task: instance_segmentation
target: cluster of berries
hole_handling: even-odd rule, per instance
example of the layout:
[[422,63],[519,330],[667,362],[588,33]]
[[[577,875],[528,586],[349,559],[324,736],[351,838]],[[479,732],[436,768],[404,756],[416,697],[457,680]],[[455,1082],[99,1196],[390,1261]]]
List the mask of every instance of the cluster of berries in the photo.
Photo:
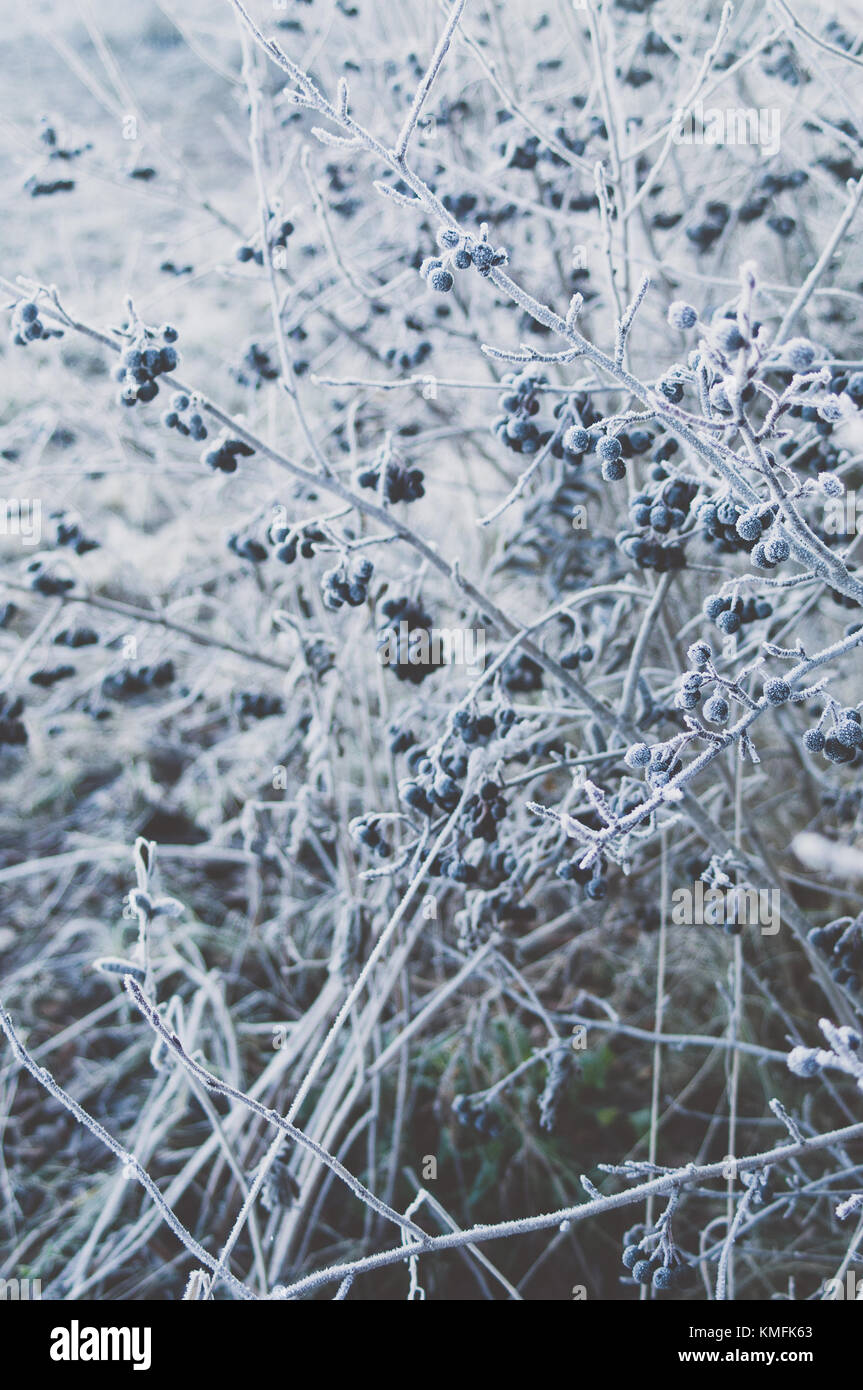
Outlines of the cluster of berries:
[[[457,752],[447,752],[440,755],[439,766],[447,778],[461,779],[466,775],[468,764],[468,758],[462,749]],[[432,773],[434,765],[428,755],[427,750],[417,747],[408,755],[407,762],[411,774],[428,779]]]
[[[675,707],[682,710],[693,710],[701,699],[703,686],[715,677],[712,648],[706,641],[697,641],[690,646],[687,653],[687,658],[695,670],[684,673],[680,682],[680,689],[675,699]],[[728,699],[717,690],[710,697],[703,706],[703,714],[710,722],[723,725],[729,720],[731,709]],[[703,673],[709,668],[709,676]]]
[[457,1095],[452,1102],[452,1113],[458,1124],[463,1127],[470,1127],[480,1134],[489,1137],[494,1137],[500,1133],[501,1125],[499,1117],[487,1101],[479,1097]]
[[[439,768],[436,776],[429,760],[425,758],[420,761],[419,769],[422,780],[407,778],[401,780],[398,787],[399,797],[403,803],[418,814],[430,817],[434,814],[436,805],[445,811],[451,811],[458,803],[460,790],[457,782],[443,767]],[[439,855],[436,861],[438,873],[442,872],[440,867],[442,860]]]
[[[498,936],[498,946],[503,955],[507,954],[507,936],[526,929],[536,922],[538,912],[534,906],[522,900],[518,888],[506,887],[499,892],[478,894],[470,905],[455,914],[454,920],[459,929],[458,948],[472,953],[493,935]],[[497,852],[492,851],[489,860],[497,858]]]
[[[605,465],[613,458],[622,462],[647,453],[654,441],[654,437],[649,431],[639,428],[634,428],[627,431],[622,430],[613,437],[620,450],[619,454],[613,447],[610,451],[605,447],[610,441],[609,437],[601,436],[597,439],[596,450]],[[566,436],[563,443],[566,449],[567,441]]]
[[383,471],[383,494],[387,502],[393,504],[403,501],[409,503],[424,497],[424,473],[418,468],[409,467],[393,455],[389,445],[385,445],[377,454],[371,467],[359,473],[358,482],[361,487],[367,489],[377,489],[380,485]]
[[744,508],[727,496],[719,499],[706,499],[697,507],[697,516],[703,533],[717,550],[726,554],[741,550],[750,554],[753,564],[764,569],[772,569],[789,558],[790,546],[786,538],[777,532],[771,536],[765,536],[776,522],[777,508],[774,504]]
[[35,558],[26,565],[26,572],[31,576],[29,582],[31,589],[47,597],[59,597],[69,592],[75,585],[75,579],[71,577],[57,574],[45,569],[42,560]]
[[381,859],[387,859],[392,856],[393,848],[391,844],[384,836],[381,821],[373,817],[352,827],[352,833],[356,841]]
[[690,507],[698,491],[698,482],[689,478],[678,477],[662,482],[658,489],[642,492],[634,496],[630,503],[630,517],[632,524],[642,530],[650,529],[658,535],[663,536],[673,531],[679,532],[685,524]]
[[626,476],[626,468],[623,456],[623,448],[620,440],[617,436],[605,434],[599,439],[596,446],[596,452],[601,461],[601,472],[603,480],[609,482],[621,481]]
[[32,341],[63,336],[63,329],[49,327],[40,319],[38,306],[34,301],[24,300],[18,302],[13,312],[11,325],[13,333],[13,341],[15,345],[25,347]]
[[502,846],[492,846],[486,855],[484,861],[484,870],[490,886],[497,886],[512,879],[518,869],[518,859],[514,852]]
[[174,681],[176,674],[174,663],[170,658],[152,666],[145,665],[135,669],[128,667],[106,676],[102,683],[102,693],[106,698],[121,701],[146,693],[151,690],[164,688]]
[[32,672],[29,677],[30,683],[44,689],[50,689],[56,684],[75,675],[77,669],[71,665],[65,664],[52,668],[45,668]]
[[501,684],[508,694],[528,694],[543,689],[543,670],[534,660],[522,653],[517,653],[506,662],[501,673]]
[[[826,402],[822,398],[818,404],[807,405],[800,403],[793,404],[788,411],[789,418],[798,418],[814,426],[816,433],[824,438],[829,437],[842,418],[842,414],[839,398],[846,394],[856,410],[863,408],[863,372],[838,369],[834,369],[823,389],[826,393]],[[805,339],[792,340],[798,360],[788,351],[792,344],[786,345],[784,351],[793,370],[798,373],[813,368],[817,350]],[[785,378],[791,382],[786,371]],[[804,354],[809,360],[804,362]]]
[[378,649],[396,643],[396,659],[387,663],[399,680],[419,685],[442,661],[435,661],[431,653],[428,661],[411,661],[412,643],[418,645],[423,634],[427,634],[432,624],[432,616],[425,611],[420,603],[406,596],[385,600],[381,607],[381,613],[388,621],[388,625],[379,629],[377,635]]
[[649,781],[653,787],[658,788],[664,786],[682,770],[682,764],[674,749],[669,749],[663,742],[652,746],[642,742],[629,747],[624,757],[625,764],[634,770],[645,769]]
[[85,646],[99,644],[99,635],[94,629],[84,626],[68,629],[62,629],[53,639],[54,644],[76,649]]
[[525,656],[523,652],[518,652],[516,656],[511,656],[500,674],[500,682],[508,695],[531,695],[542,689],[542,667],[530,656]]
[[678,541],[660,541],[654,537],[626,534],[618,538],[617,544],[624,554],[642,569],[654,569],[661,573],[685,568],[686,560],[684,546]]
[[556,868],[556,875],[563,880],[576,884],[583,888],[587,897],[595,901],[599,901],[607,895],[607,884],[603,874],[603,866],[598,860],[595,865],[584,868],[580,867],[578,860],[580,856],[576,856],[569,860],[565,860],[559,863]]
[[[328,188],[330,193],[339,194],[347,193],[351,186],[346,177],[347,172],[344,167],[332,163],[325,166],[325,171],[328,176]],[[361,200],[354,196],[327,199],[330,208],[336,215],[350,219],[357,213],[361,206]],[[349,16],[358,14],[356,7],[344,5],[344,0],[336,0],[337,8],[345,15]]]
[[192,401],[186,393],[180,392],[172,396],[171,407],[162,417],[162,422],[167,428],[176,429],[181,436],[191,438],[199,443],[207,438],[208,432],[202,416],[197,409],[192,409]]
[[[462,753],[442,755],[435,767],[424,748],[415,748],[407,760],[411,776],[399,782],[399,798],[413,811],[426,817],[433,816],[437,807],[448,813],[457,807],[462,791],[459,782],[467,772],[467,757]],[[436,856],[430,868],[433,875],[447,877],[463,882],[475,882],[476,874],[473,866],[464,866],[455,846],[451,845]]]
[[447,878],[452,882],[468,887],[474,885],[479,877],[477,867],[462,856],[454,844],[436,856],[429,868],[430,875],[439,878]]
[[[500,153],[507,161],[507,167],[524,171],[534,171],[540,161],[546,161],[556,168],[567,168],[566,160],[533,134],[522,139],[512,138],[506,143],[498,146]],[[608,134],[604,119],[593,115],[584,129],[584,138],[562,125],[555,127],[554,135],[558,143],[579,157],[585,154],[588,140],[595,137],[607,140]],[[548,200],[554,207],[562,207],[563,194],[548,185],[546,191],[551,195]],[[561,58],[555,57],[542,60],[538,67],[544,70],[555,69],[561,65]],[[587,211],[594,204],[578,196],[569,206],[575,210]],[[583,103],[579,106],[580,98],[572,98],[572,104],[583,110]]]
[[711,201],[706,204],[702,219],[686,229],[686,236],[695,246],[697,251],[702,254],[708,252],[722,234],[730,219],[731,209],[727,203],[719,201]]
[[328,538],[318,527],[311,525],[306,527],[292,528],[282,524],[273,524],[269,530],[269,537],[275,548],[275,557],[280,563],[293,564],[299,554],[303,559],[310,559],[315,555],[317,547],[328,543]]
[[[682,219],[683,213],[677,210],[667,208],[659,210],[651,216],[651,226],[660,230],[669,230],[677,226]],[[639,166],[641,162],[641,156],[639,156],[638,162]],[[641,177],[641,170],[639,167],[639,177]]]
[[420,272],[433,290],[446,294],[453,289],[454,278],[450,267],[460,271],[474,267],[481,276],[487,277],[493,268],[505,264],[507,260],[507,252],[501,248],[494,248],[484,239],[478,241],[469,236],[464,236],[453,229],[444,227],[439,230],[437,240],[445,254],[445,258],[429,257],[422,262]]
[[236,260],[242,263],[253,262],[262,267],[264,263],[264,258],[263,251],[258,247],[245,243],[241,243],[235,249],[235,256]]
[[227,545],[229,550],[239,558],[249,561],[254,564],[264,563],[269,557],[269,552],[266,546],[259,540],[252,536],[241,536],[233,532],[228,538]]
[[420,267],[420,273],[432,290],[440,293],[449,293],[454,287],[454,277],[441,258],[433,257],[426,257]]
[[586,664],[593,660],[595,649],[588,643],[584,643],[563,654],[560,659],[560,666],[566,670],[577,670],[582,664]]
[[75,187],[75,180],[68,178],[61,178],[50,180],[43,180],[33,176],[26,181],[24,186],[29,192],[31,197],[49,196],[59,192],[72,191]]
[[824,37],[836,46],[843,48],[847,53],[852,51],[856,42],[856,37],[835,18],[830,18],[824,26]]
[[271,355],[256,342],[251,342],[244,353],[239,367],[233,370],[233,374],[239,385],[252,386],[256,391],[266,382],[277,380],[280,372]]
[[[755,189],[740,206],[737,210],[737,219],[743,223],[750,223],[761,218],[771,205],[773,198],[785,190],[796,189],[808,181],[809,175],[804,169],[797,169],[784,174],[769,172],[762,176]],[[774,223],[783,219],[775,215],[768,223],[775,230],[779,230]],[[793,223],[793,218],[787,220]]]
[[258,692],[243,691],[238,693],[236,700],[236,708],[239,716],[260,720],[284,713],[285,706],[283,701],[280,697]]
[[[680,676],[679,688],[674,701],[675,708],[688,712],[694,710],[702,699],[702,686],[707,684],[711,678],[697,671],[687,671]],[[708,715],[706,706],[704,714],[714,722],[725,723],[730,713],[727,700],[720,696]]]
[[807,730],[803,736],[803,744],[807,751],[814,755],[821,753],[829,761],[835,764],[844,764],[854,762],[859,749],[863,747],[863,727],[859,710],[849,707],[833,712],[833,730],[825,735],[820,724],[815,728]]
[[24,709],[24,705],[20,696],[12,698],[0,692],[0,745],[24,747],[28,741],[27,731],[21,719]]
[[503,737],[513,726],[517,720],[516,712],[508,707],[504,707],[495,714],[491,713],[480,715],[460,707],[453,716],[453,726],[460,739],[469,746],[486,744],[496,733]]
[[770,617],[773,610],[771,604],[765,600],[751,597],[744,600],[739,597],[733,599],[719,595],[708,595],[703,604],[702,609],[704,616],[710,621],[726,636],[736,633],[743,625]]
[[64,513],[52,513],[52,519],[55,524],[55,543],[59,546],[73,548],[78,555],[83,555],[101,547],[98,541],[85,537],[78,523],[67,519]]
[[[452,214],[456,221],[463,222],[471,215],[475,221],[480,221],[483,217],[491,221],[486,212],[478,208],[478,200],[477,195],[467,192],[463,192],[456,194],[444,193],[441,201],[446,210]],[[407,193],[407,187],[400,190]]]
[[237,471],[239,457],[247,458],[252,456],[255,452],[252,446],[241,440],[222,435],[202,454],[202,462],[215,472],[219,471],[226,474],[231,474]]
[[[571,424],[566,430],[559,445],[556,441],[551,450],[553,457],[563,457],[569,465],[580,465],[588,452],[595,450],[601,461],[603,478],[607,481],[618,481],[625,476],[625,461],[648,451],[654,439],[647,431],[635,429],[612,436],[594,428],[588,430],[586,417],[579,411],[584,424]],[[563,405],[555,408],[555,414],[567,407]]]
[[787,214],[777,215],[770,216],[767,220],[767,225],[779,236],[784,239],[789,238],[797,228],[797,222],[793,217]]
[[541,388],[549,382],[546,375],[535,376],[526,371],[521,373],[507,373],[502,379],[502,384],[505,388],[498,401],[501,413],[492,423],[491,430],[512,452],[529,455],[536,452],[551,440],[554,430],[543,426],[535,420],[541,409]]
[[158,331],[162,341],[162,346],[155,346],[154,335],[144,331],[122,351],[116,378],[121,384],[120,403],[132,407],[138,402],[149,402],[157,396],[159,389],[157,377],[174,371],[179,363],[179,356],[174,345],[178,337],[178,331],[167,323]]
[[268,234],[269,245],[273,248],[286,249],[290,238],[295,230],[294,224],[290,219],[286,219],[274,214],[270,219]]
[[775,77],[792,87],[797,87],[811,80],[809,72],[801,64],[796,52],[786,40],[767,45],[759,59],[759,65],[767,76]]
[[540,158],[547,157],[552,153],[547,147],[542,144],[538,136],[530,135],[523,140],[501,148],[501,153],[508,156],[507,167],[522,170],[534,170]]
[[424,339],[417,346],[413,351],[391,347],[384,353],[384,359],[388,366],[398,366],[401,371],[407,372],[422,365],[432,353],[433,349],[432,343]]
[[688,1282],[688,1272],[685,1265],[681,1263],[675,1251],[660,1244],[651,1249],[651,1244],[656,1244],[651,1236],[643,1236],[638,1243],[628,1240],[631,1232],[627,1232],[621,1261],[637,1283],[644,1285],[651,1284],[659,1291],[680,1287]]
[[831,975],[836,983],[855,993],[863,990],[863,913],[855,919],[843,918],[821,927],[813,928],[808,934],[808,941],[827,959]]
[[323,601],[328,609],[335,611],[347,604],[352,607],[360,606],[367,601],[369,587],[374,571],[373,561],[363,557],[351,575],[345,564],[326,571],[322,577]]
[[[449,813],[456,808],[462,795],[461,781],[467,773],[468,761],[466,754],[461,751],[442,754],[434,764],[423,748],[415,748],[408,757],[408,766],[412,776],[399,782],[399,794],[404,803],[419,814],[431,817],[437,808]],[[433,872],[466,881],[474,877],[473,872],[467,874],[445,867],[456,853],[452,848],[442,852],[434,862]],[[477,838],[478,832],[471,829],[486,813],[482,799],[474,796],[465,828],[471,830],[470,839]]]
[[[590,395],[585,392],[577,392],[572,395],[558,401],[553,408],[552,414],[555,420],[569,419],[574,416],[579,423],[575,428],[583,427],[585,433],[593,431],[587,435],[587,439],[567,433],[558,445],[553,446],[552,451],[554,457],[564,457],[570,463],[582,461],[577,456],[586,452],[594,447],[596,432],[594,427],[600,424],[603,418],[601,413],[595,406]],[[544,382],[546,378],[536,378],[537,381]],[[625,435],[621,434],[620,437],[623,444]],[[509,379],[505,376],[504,383]]]
[[[847,451],[839,448],[824,435],[818,434],[806,444],[801,445],[799,438],[792,437],[780,443],[778,453],[787,459],[794,455],[794,467],[802,473],[806,472],[814,476],[827,472],[832,473],[848,458]],[[863,374],[860,374],[860,384],[863,388]],[[863,406],[862,399],[856,405]]]
[[495,781],[487,781],[480,788],[478,793],[469,797],[465,804],[466,819],[472,838],[481,839],[490,844],[498,838],[500,822],[505,819],[507,811],[507,802],[503,796],[501,787]]
[[397,724],[391,724],[389,728],[390,740],[390,750],[394,756],[406,752],[416,744],[416,736],[411,729]]

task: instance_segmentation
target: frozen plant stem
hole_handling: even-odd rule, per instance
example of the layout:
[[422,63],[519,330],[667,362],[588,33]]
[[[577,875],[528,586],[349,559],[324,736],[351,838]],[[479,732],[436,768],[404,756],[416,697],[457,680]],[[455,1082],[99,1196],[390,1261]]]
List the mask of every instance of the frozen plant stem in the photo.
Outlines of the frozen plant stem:
[[844,211],[806,279],[788,309],[777,331],[775,342],[780,344],[786,341],[792,330],[799,315],[805,307],[835,252],[855,218],[863,195],[863,174],[857,181],[848,183],[848,200]]
[[[611,1196],[594,1199],[550,1213],[488,1225],[475,1226],[460,1232],[438,1237],[429,1237],[411,1248],[412,1255],[420,1255],[557,1227],[564,1221],[573,1223],[644,1201],[651,1196],[668,1195],[673,1191],[715,1180],[724,1180],[728,1161],[724,1159],[714,1163],[700,1166],[691,1164],[664,1174]],[[404,1248],[400,1246],[359,1260],[322,1269],[287,1286],[274,1288],[270,1297],[296,1299],[329,1283],[394,1264],[406,1258]],[[863,1137],[863,1121],[825,1134],[818,1135],[800,1144],[787,1145],[737,1160],[737,1172],[756,1172],[765,1166],[793,1159],[832,1145],[842,1145]]]
[[[212,1270],[217,1269],[217,1262],[188,1232],[165,1202],[158,1188],[134,1155],[127,1151],[59,1085],[47,1069],[39,1067],[17,1035],[10,1016],[0,999],[0,1027],[20,1064],[81,1124],[86,1128],[118,1159],[126,1172],[132,1173],[154,1202],[166,1223],[189,1252],[198,1260]],[[254,1292],[228,1271],[222,1271],[222,1276],[230,1287],[243,1299],[256,1299]]]
[[[660,924],[657,954],[657,971],[654,1013],[654,1029],[655,1039],[653,1053],[649,1145],[649,1164],[656,1165],[657,1151],[662,1061],[662,1049],[659,1039],[662,1033],[664,1021],[666,979],[668,883],[668,854],[667,831],[663,830],[661,837],[660,896]],[[649,1230],[653,1224],[653,1199],[649,1196],[646,1209],[646,1224]],[[648,1295],[647,1287],[642,1287],[641,1296],[644,1300]]]
[[[701,459],[728,481],[750,506],[762,500],[738,469],[733,469],[721,451],[680,418],[659,393],[649,391],[620,364],[592,344],[577,329],[514,282],[500,266],[491,267],[488,278],[539,323],[545,325],[577,349],[588,361],[649,407],[670,432],[696,452]],[[266,39],[238,0],[229,0],[267,56],[288,74],[299,90],[294,95],[299,104],[308,106],[344,129],[351,143],[359,142],[396,172],[410,188],[418,205],[432,213],[443,226],[463,235],[461,227],[423,180],[342,109],[333,106],[303,69],[289,59],[276,42]],[[794,532],[790,539],[793,554],[839,592],[863,604],[863,584],[851,575],[842,561],[831,554],[829,561],[822,557],[820,566],[812,563],[821,545],[805,522],[795,516]],[[623,305],[618,302],[618,318],[623,319]]]
[[415,1235],[424,1235],[420,1229],[383,1203],[318,1144],[280,1115],[212,1074],[188,1055],[178,1037],[167,1028],[155,1007],[132,976],[125,976],[124,983],[126,990],[150,1026],[179,1059],[186,1070],[207,1089],[243,1105],[279,1129],[296,1143],[311,1152],[348,1186],[355,1195],[379,1214]]
[[465,8],[466,0],[453,0],[448,20],[439,40],[432,59],[417,89],[410,109],[394,146],[393,154],[396,161],[400,164],[404,163],[409,143],[417,124],[430,91],[448,51],[454,34]]
[[[798,1251],[774,1240],[774,1222],[803,1213],[808,1252],[833,1271],[861,1214],[863,913],[857,921],[844,825],[860,810],[863,569],[851,520],[831,522],[858,463],[863,361],[847,309],[863,182],[843,78],[854,74],[831,44],[830,75],[783,0],[780,26],[751,3],[732,28],[730,3],[646,30],[628,0],[569,0],[537,20],[502,0],[435,0],[422,9],[423,36],[405,52],[401,16],[309,3],[298,22],[234,0],[216,12],[239,121],[216,120],[242,187],[240,243],[198,250],[186,190],[135,164],[134,290],[103,332],[73,318],[39,272],[8,279],[14,412],[3,427],[8,479],[60,493],[42,549],[16,565],[1,617],[0,736],[26,818],[30,786],[47,751],[76,772],[76,748],[122,745],[90,848],[51,854],[26,831],[22,862],[2,866],[13,936],[27,953],[9,979],[26,1002],[49,974],[126,977],[110,1007],[84,997],[82,1016],[31,1035],[30,1063],[83,1065],[80,1102],[111,1131],[117,1125],[162,1202],[123,1182],[107,1159],[86,1210],[55,1189],[59,1214],[70,1213],[57,1270],[47,1252],[39,1271],[71,1298],[109,1294],[147,1260],[138,1288],[181,1291],[186,1247],[165,1263],[147,1247],[174,1211],[216,1253],[199,1262],[186,1298],[446,1296],[451,1260],[425,1260],[456,1249],[484,1299],[499,1297],[478,1240],[511,1239],[520,1294],[580,1239],[572,1221],[618,1209],[649,1229],[621,1260],[645,1300],[672,1289],[697,1257],[706,1294],[794,1293]],[[433,1206],[408,1147],[432,1082],[436,1125],[494,1164],[515,1133],[540,1185],[511,1222],[507,1183],[485,1225],[465,1231],[467,1188],[458,1164],[440,1174],[459,1221],[413,1224]],[[637,1160],[577,1132],[578,1166],[567,1168],[582,1025],[651,1072]],[[203,844],[163,846],[181,863],[182,927],[162,929],[172,898],[149,898],[153,843],[140,839],[122,927],[100,909],[116,888],[115,815],[164,786],[167,813],[190,817]],[[710,93],[783,97],[788,119],[779,160],[765,145],[777,121],[748,120],[748,153],[718,140],[716,190],[704,186],[699,115]],[[679,933],[668,924],[670,887],[697,883],[745,892],[750,934]],[[33,1254],[12,1188],[32,1155],[11,1134],[0,1186],[12,1212],[13,1263]],[[776,1099],[760,1119],[743,1098],[779,1091],[797,1114],[788,1075],[821,1073],[799,1122]],[[819,841],[822,873],[797,873],[789,852],[798,820],[833,837]],[[145,278],[165,240],[158,204],[175,204],[171,242],[198,264],[158,270],[185,277]],[[829,999],[828,1050],[801,1046],[814,993]],[[77,153],[50,127],[26,145],[47,167]],[[749,248],[780,247],[788,284],[760,281]],[[64,387],[94,378],[93,397],[58,429]],[[94,21],[86,23],[112,87],[132,94]],[[12,1048],[0,1072],[29,1095],[21,1053]],[[135,478],[99,533],[92,510]],[[131,1045],[113,1049],[97,1106],[104,1046],[131,1026]],[[415,635],[442,634],[450,651],[418,656]],[[856,57],[862,42],[832,21],[823,31]],[[87,216],[87,177],[105,178],[82,159],[76,214]],[[134,574],[137,606],[102,597]],[[704,1154],[751,1154],[714,1177]],[[148,663],[105,676],[103,652]],[[145,834],[185,837],[159,810]],[[35,953],[23,917],[43,899]],[[110,942],[139,916],[139,945]],[[192,545],[171,545],[190,514]]]
[[[229,415],[203,393],[172,375],[162,378],[173,387],[195,397],[201,409],[235,437],[248,444],[256,451],[307,484],[311,490],[324,489],[361,513],[372,518],[416,551],[428,563],[464,593],[505,637],[519,636],[524,651],[574,695],[597,717],[603,720],[616,718],[613,711],[591,693],[583,682],[525,637],[521,637],[523,629],[506,615],[482,590],[403,521],[394,517],[389,510],[352,489],[335,476],[306,468],[275,448]],[[84,333],[118,354],[121,345],[107,334],[64,316],[62,320],[70,328]],[[0,285],[20,296],[21,289],[0,276]],[[108,600],[96,599],[93,606],[108,604]],[[212,643],[234,651],[238,649],[223,643]],[[53,317],[46,308],[45,317]]]
[[[348,992],[294,1097],[286,1117],[286,1124],[291,1124],[324,1064],[354,1005],[368,983],[377,964],[383,957],[438,852],[447,839],[469,793],[469,779],[465,784],[458,806],[452,812],[375,944],[353,986]],[[272,1144],[259,1169],[235,1222],[228,1240],[220,1255],[219,1265],[211,1285],[211,1290],[243,1227],[262,1185],[267,1172],[279,1151],[281,1135]]]

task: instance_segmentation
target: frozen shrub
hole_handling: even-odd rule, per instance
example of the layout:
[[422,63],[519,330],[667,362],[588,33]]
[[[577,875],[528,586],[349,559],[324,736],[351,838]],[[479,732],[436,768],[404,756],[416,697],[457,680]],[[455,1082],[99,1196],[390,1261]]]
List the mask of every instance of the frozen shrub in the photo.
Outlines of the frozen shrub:
[[[597,1300],[816,1299],[820,1272],[852,1261],[861,1204],[863,940],[857,906],[863,826],[863,575],[857,545],[863,400],[858,271],[863,174],[852,110],[860,44],[834,23],[770,10],[611,0],[553,9],[410,4],[396,19],[380,3],[260,5],[221,0],[167,39],[103,0],[46,45],[11,15],[3,287],[0,764],[4,1072],[14,1107],[4,1134],[4,1250],[30,1263],[61,1298],[372,1298],[565,1297],[576,1280]],[[89,45],[147,117],[80,101]],[[117,1161],[137,1187],[117,1200]]]

